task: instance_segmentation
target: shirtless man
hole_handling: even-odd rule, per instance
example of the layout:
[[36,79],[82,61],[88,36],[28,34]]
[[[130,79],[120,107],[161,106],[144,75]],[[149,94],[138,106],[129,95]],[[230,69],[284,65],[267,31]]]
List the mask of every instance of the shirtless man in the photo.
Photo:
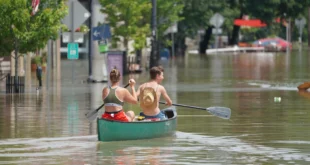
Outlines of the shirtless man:
[[[137,93],[138,98],[139,96],[140,106],[143,112],[140,113],[140,116],[144,116],[146,120],[147,119],[152,119],[157,118],[161,120],[167,119],[164,113],[159,109],[159,102],[161,95],[163,96],[166,102],[166,105],[171,106],[172,102],[166,91],[164,87],[160,84],[164,78],[164,71],[162,67],[152,67],[150,70],[150,76],[151,80],[139,86]],[[148,88],[153,88],[154,93],[156,96],[156,98],[149,98],[149,100],[152,100],[152,105],[146,107],[143,101],[146,97],[147,100],[149,95],[151,97],[152,93],[144,94],[143,91]]]

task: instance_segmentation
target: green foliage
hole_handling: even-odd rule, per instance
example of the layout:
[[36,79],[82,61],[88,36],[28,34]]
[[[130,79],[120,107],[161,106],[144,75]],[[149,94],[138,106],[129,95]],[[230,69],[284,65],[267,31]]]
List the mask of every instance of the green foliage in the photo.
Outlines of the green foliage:
[[180,15],[184,7],[183,0],[157,0],[157,22],[158,38],[162,38],[164,35],[164,33],[168,27],[179,21],[183,20],[183,17]]
[[[180,16],[184,18],[179,24],[179,33],[177,34],[177,38],[192,37],[196,36],[199,29],[207,29],[208,26],[210,26],[209,21],[213,14],[217,12],[224,16],[225,20],[222,27],[223,31],[223,34],[232,34],[234,26],[233,21],[243,15],[248,15],[252,19],[259,19],[267,23],[268,27],[263,29],[259,28],[251,28],[257,30],[257,32],[252,31],[248,31],[243,29],[241,31],[243,35],[251,35],[253,36],[248,38],[256,38],[271,35],[279,35],[278,33],[282,33],[284,26],[278,23],[275,23],[275,19],[278,18],[284,19],[291,18],[292,22],[296,18],[302,15],[306,16],[308,14],[305,14],[310,4],[310,0],[220,0],[222,1],[214,0],[183,0],[184,7],[183,11]],[[298,28],[293,28],[294,31]]]
[[[134,48],[137,50],[144,48],[146,45],[146,38],[151,35],[151,26],[150,28],[152,6],[151,1],[139,0],[100,0],[100,2],[103,7],[101,11],[108,15],[107,21],[112,28],[112,44],[116,46],[115,42],[120,41],[123,37],[123,42],[127,49],[127,44],[129,40],[134,40]],[[174,23],[182,19],[179,15],[183,8],[183,0],[157,0],[157,36],[161,39],[164,35],[164,31],[170,26]]]
[[42,64],[42,60],[41,56],[36,56],[31,59],[31,63],[34,64],[41,65]]
[[61,26],[62,26],[61,21],[67,13],[67,8],[62,0],[41,0],[40,3],[38,12],[33,16],[31,16],[32,7],[31,6],[31,0],[0,0],[0,25],[1,29],[0,34],[0,54],[5,55],[9,55],[11,51],[15,49],[16,45],[20,53],[25,53],[30,51],[34,51],[44,47],[49,39],[56,39],[58,36],[58,32]]
[[232,30],[233,22],[234,18],[238,17],[241,13],[236,8],[232,8],[229,3],[228,4],[226,0],[225,1],[211,0],[206,1],[204,0],[183,0],[184,6],[183,12],[181,13],[181,17],[184,18],[180,23],[180,28],[179,26],[180,31],[179,36],[181,35],[185,36],[194,37],[197,33],[197,31],[201,29],[205,29],[209,26],[213,26],[209,23],[210,18],[216,13],[222,14],[225,20],[224,23],[222,27],[223,29],[228,31]]
[[35,64],[44,66],[45,64],[46,66],[47,60],[47,52],[43,52],[41,56],[39,55],[35,55],[37,56],[32,57],[31,62],[31,64]]
[[140,49],[144,47],[146,41],[146,37],[150,34],[150,22],[144,22],[145,19],[149,17],[149,12],[151,9],[151,5],[150,1],[138,0],[100,0],[100,2],[103,7],[100,11],[108,15],[107,19],[107,23],[109,23],[112,29],[112,41],[115,46],[115,42],[122,41],[128,51],[128,40],[135,40],[135,49]]
[[[80,32],[85,33],[89,32],[90,29],[89,29],[87,25],[83,24],[81,26],[75,30],[75,32]],[[60,25],[62,26],[60,27],[62,32],[70,32],[71,31],[67,26],[63,24],[64,25]]]
[[80,32],[85,33],[87,33],[89,30],[88,26],[84,24],[80,26]]

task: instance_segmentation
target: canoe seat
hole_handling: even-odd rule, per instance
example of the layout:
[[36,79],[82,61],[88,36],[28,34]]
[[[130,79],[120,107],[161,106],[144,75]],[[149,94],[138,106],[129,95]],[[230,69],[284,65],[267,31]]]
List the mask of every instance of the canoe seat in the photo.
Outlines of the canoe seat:
[[173,110],[166,110],[164,111],[168,119],[173,118],[174,117],[174,113]]

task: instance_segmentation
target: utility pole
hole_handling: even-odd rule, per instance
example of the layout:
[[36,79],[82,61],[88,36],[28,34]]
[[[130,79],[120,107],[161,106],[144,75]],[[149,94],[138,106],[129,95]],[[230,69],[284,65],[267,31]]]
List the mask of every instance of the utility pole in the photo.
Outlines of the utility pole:
[[156,7],[157,9],[156,1],[158,0],[152,0],[152,41],[151,39],[152,43],[151,48],[150,65],[149,65],[151,69],[153,66],[157,66],[158,64],[158,58],[157,41],[157,21],[156,19],[157,11]]
[[308,46],[310,49],[310,6],[308,9]]
[[14,36],[15,40],[15,52],[14,50],[15,54],[15,69],[14,84],[14,91],[15,93],[19,93],[18,82],[18,41],[16,37],[17,36]]

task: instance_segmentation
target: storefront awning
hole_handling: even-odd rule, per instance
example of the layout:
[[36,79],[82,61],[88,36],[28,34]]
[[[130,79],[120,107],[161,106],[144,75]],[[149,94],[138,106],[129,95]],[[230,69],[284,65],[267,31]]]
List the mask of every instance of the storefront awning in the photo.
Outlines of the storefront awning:
[[256,19],[249,20],[239,19],[235,19],[234,24],[234,25],[241,26],[256,27],[264,27],[267,25],[261,21],[262,20]]

